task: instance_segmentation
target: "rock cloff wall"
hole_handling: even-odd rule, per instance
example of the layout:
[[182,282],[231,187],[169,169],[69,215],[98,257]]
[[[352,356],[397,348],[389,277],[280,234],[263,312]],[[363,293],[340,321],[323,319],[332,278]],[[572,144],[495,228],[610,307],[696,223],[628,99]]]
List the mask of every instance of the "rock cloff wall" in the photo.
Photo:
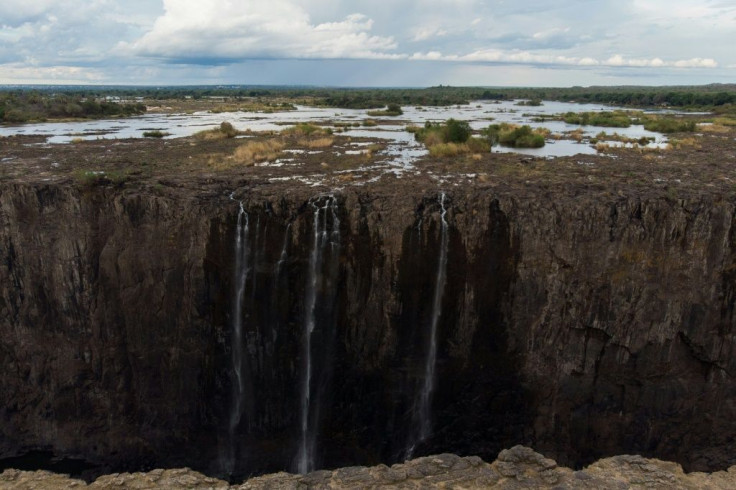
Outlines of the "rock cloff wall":
[[[315,204],[322,198],[306,185],[279,190],[266,185],[242,185],[233,193],[169,187],[155,192],[105,187],[82,189],[60,185],[2,183],[0,195],[0,457],[14,457],[33,450],[86,461],[103,471],[185,466],[220,475],[227,441],[235,440],[236,467],[232,477],[294,468],[300,432],[304,329],[309,315],[314,315],[311,409],[318,468],[403,461],[412,435],[416,392],[422,384],[441,238],[440,189],[397,190],[396,186],[350,188],[333,194],[337,214],[328,223],[340,243],[316,291],[315,308],[305,307],[314,241]],[[733,313],[736,276],[734,201],[713,194],[673,200],[663,195],[550,194],[466,186],[446,190],[448,231],[447,274],[437,331],[436,381],[431,403],[432,435],[417,446],[414,454],[449,452],[493,458],[501,448],[528,442],[565,465],[578,466],[611,454],[636,453],[678,461],[688,470],[719,470],[736,462],[732,449],[736,430],[736,396]],[[232,341],[235,244],[240,201],[249,218],[248,270],[242,300],[244,355],[242,407],[234,439],[228,432],[233,392]]]

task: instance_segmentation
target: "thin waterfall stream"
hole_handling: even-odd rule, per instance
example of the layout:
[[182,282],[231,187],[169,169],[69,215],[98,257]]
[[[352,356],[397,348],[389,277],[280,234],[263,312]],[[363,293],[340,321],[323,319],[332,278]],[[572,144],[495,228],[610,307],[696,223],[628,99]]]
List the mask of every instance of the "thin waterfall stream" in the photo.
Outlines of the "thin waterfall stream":
[[435,387],[435,374],[437,354],[437,333],[439,321],[442,313],[442,300],[444,293],[446,281],[447,260],[449,241],[446,201],[446,195],[443,191],[439,196],[441,226],[439,255],[433,299],[427,352],[421,385],[417,397],[413,413],[415,432],[409,443],[406,456],[409,460],[413,455],[416,445],[424,441],[431,435],[432,429],[431,410],[432,398]]
[[335,270],[332,264],[335,260],[331,260],[325,272],[325,254],[331,254],[327,259],[334,259],[340,242],[339,220],[337,216],[337,201],[334,196],[330,195],[312,201],[311,205],[314,211],[313,218],[313,243],[309,263],[304,311],[305,317],[302,348],[303,364],[300,411],[300,440],[296,463],[296,470],[303,475],[315,469],[315,458],[319,417],[318,399],[313,376],[314,367],[313,348],[315,329],[321,327],[317,322],[317,308],[320,291],[333,278]]
[[244,353],[243,346],[243,300],[249,268],[248,256],[250,251],[248,245],[250,229],[249,217],[241,201],[239,208],[235,240],[235,261],[234,276],[236,280],[234,285],[232,313],[232,326],[231,357],[233,378],[228,430],[228,445],[227,456],[224,466],[225,473],[231,476],[235,468],[235,434],[241,420],[244,388],[243,357]]

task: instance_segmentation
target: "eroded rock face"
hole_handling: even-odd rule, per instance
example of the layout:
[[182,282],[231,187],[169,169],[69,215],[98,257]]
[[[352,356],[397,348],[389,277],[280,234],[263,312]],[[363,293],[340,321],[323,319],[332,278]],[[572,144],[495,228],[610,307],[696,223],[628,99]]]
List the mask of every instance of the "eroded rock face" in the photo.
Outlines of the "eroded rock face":
[[332,471],[318,471],[303,475],[280,473],[258,477],[230,486],[227,482],[202,475],[189,469],[157,470],[146,473],[104,475],[88,485],[83,481],[43,471],[29,472],[7,470],[0,475],[0,488],[10,490],[80,488],[103,489],[113,488],[134,489],[188,489],[293,490],[309,488],[320,489],[355,489],[388,488],[404,489],[435,488],[511,489],[533,488],[622,490],[634,487],[668,490],[711,489],[730,490],[736,486],[736,466],[722,472],[685,474],[679,464],[633,456],[617,456],[599,461],[583,470],[577,471],[557,466],[556,462],[541,455],[526,447],[518,446],[501,452],[494,463],[489,464],[477,457],[459,457],[450,453],[420,458],[401,464],[343,468]]
[[[231,351],[236,222],[240,199],[250,219],[249,270],[242,303],[246,366],[242,413],[234,435],[237,466],[233,476],[292,469],[299,442],[305,296],[313,247],[314,192],[306,186],[284,190],[255,185],[230,193],[168,188],[157,193],[105,187],[83,190],[55,185],[4,183],[0,195],[0,458],[40,449],[98,464],[97,472],[183,466],[221,475],[234,382]],[[731,445],[736,432],[736,384],[734,380],[734,203],[713,194],[674,201],[661,196],[551,195],[467,186],[447,192],[449,233],[447,280],[438,327],[437,377],[432,406],[433,435],[417,446],[415,455],[449,451],[491,459],[504,447],[526,441],[567,466],[583,465],[603,456],[630,452],[675,460],[690,470],[725,469],[736,461]],[[318,429],[316,458],[319,468],[404,461],[411,432],[411,414],[423,372],[440,240],[439,190],[390,186],[349,189],[336,194],[340,247],[334,278],[316,293],[335,300],[315,307],[315,389],[311,396]],[[502,458],[494,471],[511,473]]]

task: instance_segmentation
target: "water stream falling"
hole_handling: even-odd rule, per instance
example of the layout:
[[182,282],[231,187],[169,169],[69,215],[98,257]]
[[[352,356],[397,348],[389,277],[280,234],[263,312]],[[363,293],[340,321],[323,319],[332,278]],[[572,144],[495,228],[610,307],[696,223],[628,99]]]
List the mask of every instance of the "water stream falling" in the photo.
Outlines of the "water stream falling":
[[437,330],[442,311],[442,300],[444,293],[446,281],[447,258],[449,242],[448,223],[446,218],[447,210],[445,203],[447,197],[443,191],[440,195],[439,201],[441,210],[440,214],[441,224],[440,247],[432,307],[430,329],[430,335],[424,369],[424,374],[416,401],[413,413],[415,432],[409,442],[406,458],[410,460],[418,443],[425,441],[431,434],[432,425],[431,420],[431,409],[432,397],[435,386],[435,372],[437,353]]
[[236,430],[241,420],[244,388],[243,357],[243,300],[249,268],[248,257],[249,253],[248,244],[250,228],[249,223],[249,217],[241,202],[238,216],[235,241],[235,264],[234,275],[236,279],[234,287],[234,299],[232,309],[232,324],[231,357],[233,372],[232,392],[228,430],[228,447],[227,456],[224,466],[225,473],[231,476],[235,468],[235,438]]
[[281,271],[285,262],[287,259],[287,251],[288,243],[290,236],[291,222],[287,226],[285,233],[284,240],[281,252],[276,268],[275,276],[277,280],[280,276]]
[[[325,271],[325,255],[330,253],[330,258],[335,258],[340,242],[339,220],[337,214],[337,200],[333,195],[327,195],[311,201],[311,205],[314,211],[313,220],[313,247],[310,255],[304,313],[305,317],[302,348],[303,364],[300,411],[300,442],[296,462],[296,470],[303,475],[315,469],[315,454],[317,442],[317,427],[319,419],[319,402],[315,386],[319,380],[313,379],[314,362],[313,355],[313,337],[317,323],[318,295],[322,286],[333,278],[335,273],[334,260],[329,260]],[[327,271],[327,278],[323,277]]]

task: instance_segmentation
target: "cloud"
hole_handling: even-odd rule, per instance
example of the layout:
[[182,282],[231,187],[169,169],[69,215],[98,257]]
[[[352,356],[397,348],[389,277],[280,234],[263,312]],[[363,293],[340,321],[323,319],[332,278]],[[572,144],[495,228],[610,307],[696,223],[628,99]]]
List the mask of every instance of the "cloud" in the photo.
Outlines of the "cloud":
[[574,66],[582,67],[601,66],[611,67],[670,68],[718,68],[718,63],[712,59],[695,58],[684,60],[665,61],[657,57],[649,59],[640,58],[630,59],[617,54],[605,60],[601,60],[590,57],[579,57],[538,53],[527,51],[507,51],[496,49],[485,49],[462,55],[445,55],[436,51],[424,53],[415,53],[409,58],[415,60],[438,61],[456,61],[476,63],[495,63],[535,65]]
[[416,28],[412,41],[423,41],[437,38],[446,36],[449,32],[447,30],[435,27],[422,27],[417,29]]
[[43,16],[54,4],[54,0],[3,0],[0,4],[0,26],[13,27],[17,27],[29,22],[33,22]]
[[104,73],[98,70],[72,66],[63,66],[41,67],[29,66],[20,63],[0,64],[0,83],[10,84],[27,83],[37,83],[75,84],[98,83],[105,79]]
[[[689,77],[703,81],[733,78],[736,62],[731,40],[736,28],[736,4],[731,0],[628,0],[624,2],[600,0],[593,10],[587,0],[552,3],[540,0],[521,2],[470,0],[85,0],[0,0],[0,78],[46,81],[77,80],[81,83],[102,76],[110,83],[128,79],[138,83],[222,83],[246,83],[257,76],[252,70],[276,70],[262,76],[274,83],[303,83],[308,79],[338,85],[358,75],[379,84],[398,83],[418,85],[443,80],[443,74],[472,73],[475,81],[484,73],[552,73],[569,73],[570,85],[601,75],[620,82],[615,74],[679,82]],[[287,70],[286,66],[320,70],[319,76]],[[330,65],[330,78],[317,67]]]
[[302,8],[287,0],[250,0],[235,2],[227,0],[212,0],[208,2],[197,0],[164,0],[164,14],[157,19],[150,31],[132,43],[121,43],[117,49],[121,52],[179,62],[199,63],[258,58],[345,58],[388,59],[397,57],[390,52],[398,46],[393,38],[371,35],[373,21],[362,14],[351,14],[341,20],[316,24],[310,22],[309,14]]

